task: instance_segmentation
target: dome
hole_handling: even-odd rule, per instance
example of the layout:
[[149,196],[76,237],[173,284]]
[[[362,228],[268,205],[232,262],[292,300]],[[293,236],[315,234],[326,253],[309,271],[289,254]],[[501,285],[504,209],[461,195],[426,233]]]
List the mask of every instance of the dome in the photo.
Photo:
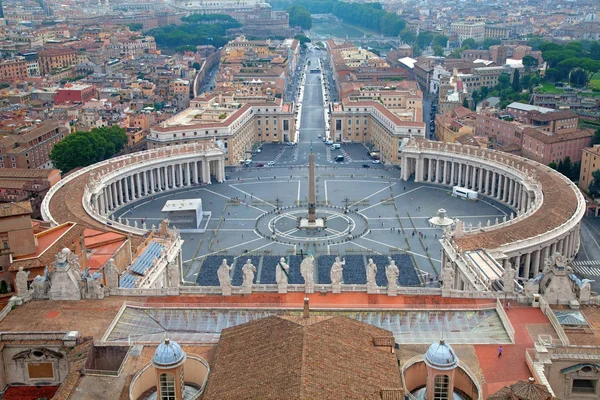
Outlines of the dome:
[[425,355],[424,359],[426,364],[430,367],[440,370],[449,370],[454,368],[458,366],[459,360],[454,351],[450,345],[445,343],[443,339],[439,341],[441,342],[432,344],[429,348]]
[[599,20],[597,15],[593,13],[591,13],[585,16],[587,17],[584,18],[584,22],[598,22]]
[[185,361],[186,355],[184,351],[181,348],[177,342],[171,341],[167,338],[166,340],[157,347],[154,355],[152,361],[153,365],[158,368],[172,368],[181,365]]

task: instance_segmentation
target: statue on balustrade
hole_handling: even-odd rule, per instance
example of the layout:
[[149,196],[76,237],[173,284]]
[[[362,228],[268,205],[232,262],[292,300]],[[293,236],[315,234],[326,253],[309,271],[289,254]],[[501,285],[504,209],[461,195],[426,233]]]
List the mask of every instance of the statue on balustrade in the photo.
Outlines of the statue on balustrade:
[[305,283],[305,293],[314,293],[314,257],[310,254],[306,257],[305,257],[300,266],[300,271]]
[[278,285],[278,293],[287,293],[287,287],[289,279],[289,265],[285,262],[285,258],[281,257],[276,267],[276,281]]
[[340,260],[340,257],[336,257],[330,271],[330,276],[332,287],[333,293],[341,293],[341,284],[343,277],[343,265],[345,265],[345,260]]
[[397,293],[399,273],[399,270],[394,260],[392,259],[389,264],[386,268],[386,276],[388,283],[388,296],[395,296]]
[[367,282],[367,293],[375,293],[377,288],[376,277],[377,269],[377,265],[374,263],[372,258],[369,258],[366,270]]
[[223,295],[226,296],[231,296],[231,282],[230,273],[233,267],[228,266],[226,259],[223,259],[221,264],[217,272],[220,287]]
[[20,266],[18,271],[16,275],[16,281],[15,279],[17,294],[18,296],[24,298],[28,298],[29,296],[28,282],[28,278],[30,271],[25,272],[22,266]]
[[443,289],[452,290],[454,287],[455,273],[454,269],[450,263],[448,263],[442,272],[442,287]]
[[247,259],[247,261],[242,268],[243,278],[242,288],[244,293],[251,293],[256,271],[257,271],[254,265],[252,264],[251,259]]
[[511,263],[507,263],[506,268],[503,274],[503,276],[504,292],[509,293],[514,293],[515,291],[515,282],[516,272],[514,268],[513,270]]

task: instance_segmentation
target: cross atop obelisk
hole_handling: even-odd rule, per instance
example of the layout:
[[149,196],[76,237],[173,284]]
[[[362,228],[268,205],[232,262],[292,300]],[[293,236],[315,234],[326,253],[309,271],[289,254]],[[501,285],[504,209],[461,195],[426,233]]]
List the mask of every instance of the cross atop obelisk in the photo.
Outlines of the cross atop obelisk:
[[309,157],[309,182],[308,205],[308,222],[313,224],[316,220],[315,198],[314,175],[314,155],[312,149],[312,142],[311,145],[311,149]]

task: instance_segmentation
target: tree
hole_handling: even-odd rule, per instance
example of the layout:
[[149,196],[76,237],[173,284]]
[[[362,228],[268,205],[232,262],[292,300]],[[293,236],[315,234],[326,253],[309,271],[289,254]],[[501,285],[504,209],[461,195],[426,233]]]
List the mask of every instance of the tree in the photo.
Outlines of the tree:
[[501,44],[501,40],[500,39],[490,38],[486,38],[483,40],[482,47],[485,50],[487,50],[492,46]]
[[196,62],[195,61],[192,65],[193,68],[197,70],[200,70],[201,68],[201,67],[200,63]]
[[461,44],[461,47],[465,49],[475,49],[477,48],[477,44],[475,40],[472,38],[468,38],[464,40],[463,40]]
[[595,131],[595,132],[592,139],[593,141],[593,145],[600,144],[600,128],[597,128]]
[[416,38],[417,38],[416,34],[412,31],[408,29],[404,29],[400,32],[400,36],[401,40],[408,44],[413,45],[416,43]]
[[142,31],[143,27],[143,24],[141,23],[132,23],[128,25],[128,26],[131,31]]
[[462,106],[466,108],[469,108],[469,105],[468,98],[465,97],[463,101]]
[[569,75],[569,82],[572,86],[579,87],[584,87],[586,84],[587,78],[586,74],[584,70],[577,68],[579,69],[572,70]]
[[530,55],[525,55],[522,60],[522,64],[524,65],[526,73],[527,72],[529,72],[534,68],[538,66],[538,60]]
[[447,47],[448,40],[449,40],[447,36],[440,34],[433,36],[433,43],[434,47],[435,45],[439,46],[443,48]]
[[299,35],[301,34],[297,35],[293,38],[299,41],[301,45],[304,44],[312,42],[310,41],[312,40],[308,37],[304,35]]
[[557,166],[556,162],[551,162],[548,166],[552,169],[557,170]]
[[510,85],[510,77],[508,74],[504,73],[502,73],[498,78],[498,86],[497,84],[499,91],[501,91],[507,89]]
[[429,31],[422,31],[424,32],[420,32],[417,36],[417,43],[419,48],[421,49],[425,49],[431,45],[433,38],[433,33]]
[[289,14],[289,24],[291,27],[298,26],[304,30],[310,30],[312,27],[312,18],[310,13],[304,6],[298,5],[293,5],[286,10]]
[[592,182],[591,180],[588,190],[589,188],[589,193],[594,197],[598,197],[600,194],[600,170],[597,170],[592,172]]
[[438,45],[434,45],[433,48],[434,56],[440,57],[444,56],[444,48]]
[[520,74],[519,69],[515,69],[513,75],[512,87],[514,91],[518,93],[519,92],[521,91],[520,82]]
[[113,126],[106,128],[95,128],[88,132],[77,132],[70,135],[55,145],[50,155],[50,158],[56,168],[60,169],[63,174],[75,168],[87,166],[109,158],[113,156],[122,149],[128,140],[125,130],[117,126]]

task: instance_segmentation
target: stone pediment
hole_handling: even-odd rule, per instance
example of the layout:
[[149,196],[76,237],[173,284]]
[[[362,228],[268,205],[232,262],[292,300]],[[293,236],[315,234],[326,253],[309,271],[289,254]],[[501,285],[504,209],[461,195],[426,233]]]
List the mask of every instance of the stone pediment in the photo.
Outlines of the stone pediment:
[[62,353],[51,350],[47,348],[34,348],[22,351],[18,353],[13,356],[13,360],[32,360],[36,361],[49,360],[56,360],[61,359],[65,356]]

